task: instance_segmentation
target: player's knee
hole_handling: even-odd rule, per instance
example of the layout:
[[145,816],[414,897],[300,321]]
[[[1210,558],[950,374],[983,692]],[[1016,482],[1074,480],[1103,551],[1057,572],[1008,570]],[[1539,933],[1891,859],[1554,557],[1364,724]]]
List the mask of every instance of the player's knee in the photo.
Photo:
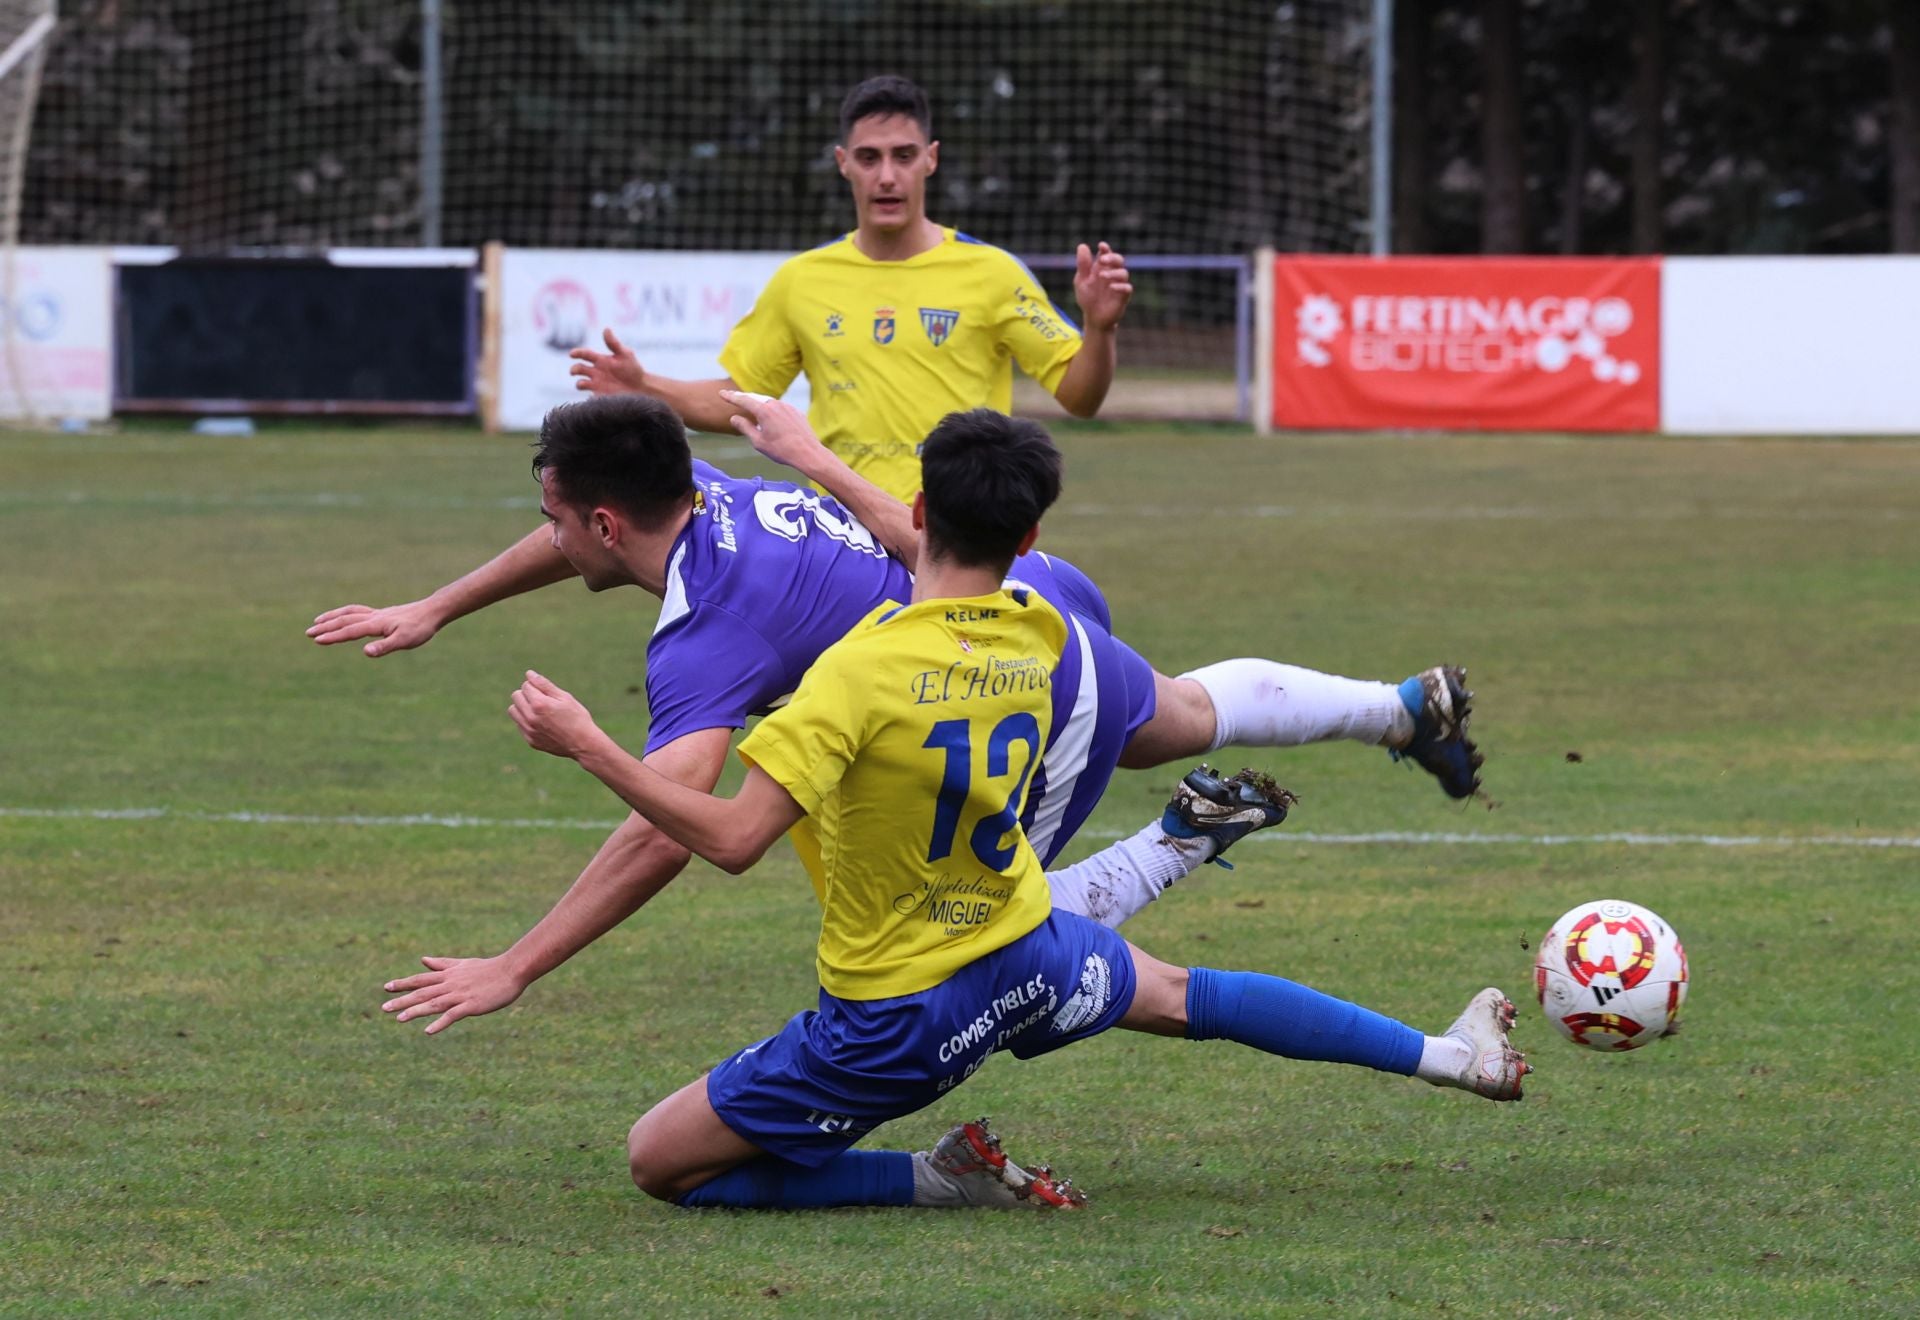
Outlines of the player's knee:
[[1218,713],[1213,697],[1203,682],[1189,675],[1156,684],[1157,696],[1170,695],[1181,722],[1181,730],[1191,746],[1199,747],[1201,751],[1210,750],[1218,731]]
[[1143,954],[1136,948],[1134,954],[1136,977],[1135,995],[1121,1024],[1128,1029],[1181,1038],[1187,1034],[1188,1019],[1186,1003],[1190,972],[1188,968],[1165,963]]
[[1205,754],[1214,748],[1218,726],[1215,705],[1204,685],[1190,676],[1171,678],[1155,672],[1156,707],[1154,716],[1135,733],[1121,753],[1120,763],[1124,768],[1141,769]]
[[1186,1036],[1189,1021],[1187,1007],[1190,978],[1190,969],[1184,966],[1163,965],[1164,971],[1159,983],[1156,1009],[1163,1035]]
[[671,1202],[689,1189],[680,1185],[679,1170],[675,1168],[668,1152],[661,1149],[658,1143],[649,1137],[644,1117],[630,1129],[628,1141],[629,1169],[633,1182],[640,1191],[652,1198]]

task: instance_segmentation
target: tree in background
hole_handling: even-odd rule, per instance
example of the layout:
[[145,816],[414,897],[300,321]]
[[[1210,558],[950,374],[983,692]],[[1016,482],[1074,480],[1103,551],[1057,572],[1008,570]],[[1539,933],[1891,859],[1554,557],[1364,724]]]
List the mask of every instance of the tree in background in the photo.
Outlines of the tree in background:
[[1522,99],[1521,0],[1480,0],[1481,127],[1481,251],[1492,253],[1525,251],[1529,246],[1525,142]]
[[1662,132],[1666,103],[1666,0],[1633,0],[1633,72],[1631,114],[1631,172],[1632,224],[1631,251],[1644,254],[1659,253],[1664,247]]
[[1903,253],[1920,252],[1920,6],[1896,0],[1892,6],[1890,48],[1891,113],[1889,119],[1889,153],[1891,160],[1891,250]]
[[1429,251],[1431,242],[1425,198],[1431,168],[1429,151],[1430,85],[1428,73],[1432,39],[1434,0],[1396,0],[1392,57],[1394,80],[1392,103],[1393,123],[1392,235],[1395,252],[1418,253]]
[[[447,134],[445,242],[566,246],[796,248],[851,223],[828,149],[838,97],[861,76],[893,68],[928,85],[944,142],[935,213],[1023,251],[1057,251],[1096,231],[1132,252],[1353,245],[1352,215],[1365,191],[1363,117],[1327,129],[1326,109],[1353,99],[1367,39],[1365,0],[1218,0],[1172,8],[1153,0],[918,0],[722,0],[618,6],[599,0],[443,0]],[[1393,232],[1397,250],[1445,252],[1861,252],[1920,249],[1920,0],[1397,0]],[[21,213],[25,242],[404,244],[419,228],[420,13],[413,0],[70,0],[44,72]],[[296,128],[321,145],[286,147]]]

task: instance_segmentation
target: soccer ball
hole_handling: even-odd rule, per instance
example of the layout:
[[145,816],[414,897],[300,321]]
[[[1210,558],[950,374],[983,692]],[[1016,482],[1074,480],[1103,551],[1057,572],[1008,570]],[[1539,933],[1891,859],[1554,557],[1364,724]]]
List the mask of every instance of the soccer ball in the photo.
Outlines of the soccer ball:
[[1687,994],[1688,970],[1684,949],[1670,926],[1650,909],[1625,901],[1605,900],[1577,905],[1555,922],[1541,943],[1535,962],[1535,984],[1544,1015],[1566,1038],[1586,1048],[1614,1052],[1635,1049],[1674,1031]]

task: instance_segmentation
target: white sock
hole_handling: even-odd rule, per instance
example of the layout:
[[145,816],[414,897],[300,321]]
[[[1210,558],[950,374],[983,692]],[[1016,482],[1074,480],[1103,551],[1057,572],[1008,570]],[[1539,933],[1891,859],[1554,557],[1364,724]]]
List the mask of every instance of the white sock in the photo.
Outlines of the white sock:
[[1413,735],[1413,721],[1394,684],[1344,678],[1263,659],[1241,658],[1218,662],[1180,676],[1200,683],[1211,699],[1216,713],[1216,732],[1211,751],[1229,743],[1263,747],[1288,747],[1335,739],[1353,739],[1370,745],[1403,746]]
[[964,1177],[951,1174],[934,1163],[929,1152],[915,1152],[911,1154],[913,1178],[913,1206],[929,1208],[960,1208],[976,1206],[1007,1208],[1021,1204],[1012,1189],[998,1178],[979,1174]]
[[1472,1048],[1466,1040],[1450,1036],[1426,1036],[1421,1057],[1414,1076],[1435,1084],[1458,1085],[1458,1079],[1472,1058]]
[[1216,850],[1216,840],[1206,836],[1189,839],[1169,838],[1157,821],[1133,835],[1073,865],[1047,873],[1054,907],[1086,917],[1114,929],[1159,897],[1166,888],[1207,862]]

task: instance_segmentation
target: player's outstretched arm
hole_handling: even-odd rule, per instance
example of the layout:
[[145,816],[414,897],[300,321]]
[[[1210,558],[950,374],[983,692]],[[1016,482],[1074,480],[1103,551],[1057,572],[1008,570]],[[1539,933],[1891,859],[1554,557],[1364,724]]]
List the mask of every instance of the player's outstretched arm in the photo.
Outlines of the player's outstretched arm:
[[[432,1016],[426,1033],[436,1034],[463,1018],[492,1012],[514,1003],[529,985],[632,915],[679,874],[688,860],[689,852],[636,814],[619,826],[556,905],[508,950],[496,956],[471,958],[428,956],[421,960],[428,971],[385,983],[390,997],[381,1007],[401,1021]],[[722,728],[693,732],[649,754],[645,764],[692,789],[710,790],[719,778],[730,740],[730,730]]]
[[530,670],[510,703],[510,715],[530,746],[556,756],[574,760],[675,841],[733,875],[746,871],[805,814],[788,792],[762,770],[751,769],[739,794],[728,800],[677,782],[635,759],[599,728],[581,702],[538,673]]
[[916,568],[918,541],[912,526],[910,507],[853,471],[844,460],[827,448],[814,433],[804,414],[789,404],[757,394],[728,389],[720,396],[736,410],[730,422],[762,455],[791,468],[832,495],[872,532],[882,547],[912,570]]
[[729,429],[730,408],[718,397],[719,390],[736,388],[731,377],[686,382],[646,371],[631,349],[608,327],[602,333],[608,350],[605,354],[584,346],[573,348],[568,355],[574,360],[568,371],[575,379],[575,389],[597,395],[645,393],[668,403],[691,429],[725,434]]
[[1095,252],[1082,243],[1076,252],[1075,292],[1083,317],[1083,343],[1055,391],[1056,400],[1073,416],[1085,418],[1095,416],[1109,391],[1117,366],[1117,328],[1134,291],[1123,257],[1103,241]]
[[370,638],[362,649],[369,658],[424,645],[446,624],[501,600],[574,577],[577,573],[552,544],[552,531],[544,526],[529,533],[509,549],[427,597],[400,605],[376,608],[354,603],[336,607],[317,616],[305,634],[321,646]]

